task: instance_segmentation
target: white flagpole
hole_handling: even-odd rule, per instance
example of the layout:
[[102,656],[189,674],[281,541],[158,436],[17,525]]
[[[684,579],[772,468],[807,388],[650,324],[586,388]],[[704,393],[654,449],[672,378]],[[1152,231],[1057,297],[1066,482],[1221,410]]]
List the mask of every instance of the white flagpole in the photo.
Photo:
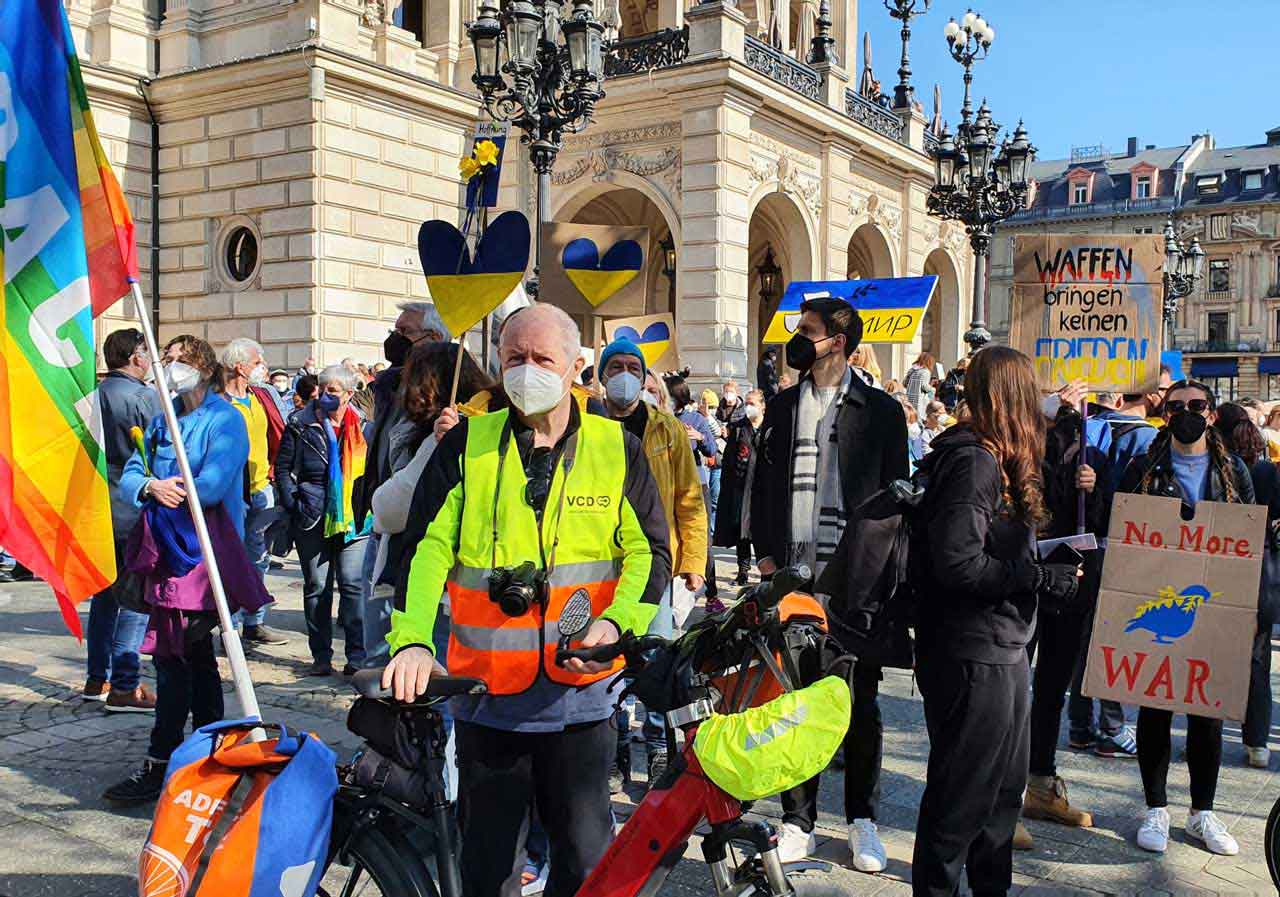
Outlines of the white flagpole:
[[235,688],[243,716],[261,719],[261,714],[240,640],[233,624],[216,557],[211,542],[195,481],[181,436],[178,421],[149,314],[138,283],[132,281],[132,295],[148,351],[151,357],[155,386],[159,393],[165,419],[186,493],[186,502],[189,508],[203,555],[218,614],[224,650],[230,665]]

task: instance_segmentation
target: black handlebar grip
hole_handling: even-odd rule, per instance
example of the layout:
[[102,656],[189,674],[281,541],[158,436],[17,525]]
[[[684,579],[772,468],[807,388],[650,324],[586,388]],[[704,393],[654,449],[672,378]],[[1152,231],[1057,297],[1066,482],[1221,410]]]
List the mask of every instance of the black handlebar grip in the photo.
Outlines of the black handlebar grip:
[[571,649],[559,649],[556,653],[556,664],[562,667],[569,659],[576,659],[586,662],[592,662],[607,663],[622,655],[625,649],[624,643],[619,642],[589,648]]
[[789,593],[809,587],[812,580],[812,570],[806,565],[800,564],[778,570],[769,582],[764,597],[764,603],[769,608],[776,606]]

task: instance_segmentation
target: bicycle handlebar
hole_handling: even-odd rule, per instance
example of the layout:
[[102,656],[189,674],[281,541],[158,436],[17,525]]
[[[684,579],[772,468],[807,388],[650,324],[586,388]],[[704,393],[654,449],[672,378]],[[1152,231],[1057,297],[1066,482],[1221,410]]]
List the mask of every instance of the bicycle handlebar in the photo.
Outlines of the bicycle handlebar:
[[[472,678],[437,675],[430,678],[425,692],[415,700],[421,702],[470,694],[484,694],[487,690],[486,684],[481,680]],[[374,699],[392,699],[392,690],[383,688],[381,683],[383,668],[359,670],[352,676],[351,683],[353,688],[363,697]]]

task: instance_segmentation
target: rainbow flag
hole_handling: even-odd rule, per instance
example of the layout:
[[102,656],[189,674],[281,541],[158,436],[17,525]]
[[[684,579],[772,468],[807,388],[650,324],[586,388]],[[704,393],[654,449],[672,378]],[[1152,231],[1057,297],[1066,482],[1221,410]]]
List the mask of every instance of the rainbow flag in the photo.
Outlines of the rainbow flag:
[[129,292],[137,273],[132,221],[94,126],[68,21],[61,0],[9,0],[0,4],[0,270],[4,288],[0,312],[0,545],[52,586],[69,630],[81,635],[75,604],[116,579],[109,499],[96,390],[93,318]]

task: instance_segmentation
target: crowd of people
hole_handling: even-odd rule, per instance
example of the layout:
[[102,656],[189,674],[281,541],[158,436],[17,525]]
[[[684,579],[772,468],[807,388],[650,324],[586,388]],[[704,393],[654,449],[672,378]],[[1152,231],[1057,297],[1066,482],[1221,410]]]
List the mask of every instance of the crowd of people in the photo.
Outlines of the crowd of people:
[[[1169,376],[1150,395],[1095,394],[1082,421],[1083,383],[1043,394],[1026,357],[1009,348],[986,347],[947,371],[922,352],[900,381],[885,378],[856,311],[841,299],[807,300],[789,344],[763,352],[754,385],[726,379],[717,389],[695,389],[688,373],[650,370],[640,345],[617,338],[587,367],[576,323],[553,305],[538,304],[509,315],[500,330],[495,375],[457,345],[430,303],[406,303],[384,345],[386,365],[339,364],[270,370],[256,341],[237,338],[220,352],[191,334],[170,340],[162,357],[181,432],[172,435],[150,382],[153,365],[140,332],[122,329],[107,337],[101,399],[119,580],[91,601],[84,700],[102,701],[108,711],[155,713],[146,761],[104,795],[122,804],[149,801],[160,793],[168,758],[187,730],[223,716],[214,634],[218,624],[173,445],[184,445],[236,623],[249,647],[290,640],[270,624],[266,572],[293,550],[301,567],[310,677],[333,676],[334,589],[345,662],[341,674],[384,667],[384,684],[406,700],[442,672],[485,679],[489,694],[451,700],[449,792],[457,797],[467,895],[573,894],[612,837],[610,799],[632,781],[631,712],[608,686],[619,668],[575,660],[557,667],[542,643],[573,595],[587,595],[593,608],[585,646],[614,643],[626,632],[673,636],[695,612],[717,614],[749,577],[804,563],[834,615],[849,582],[866,576],[853,545],[858,507],[896,481],[912,478],[925,490],[911,534],[916,615],[859,647],[849,677],[852,718],[831,775],[841,772],[849,847],[857,870],[883,871],[887,856],[877,828],[884,735],[878,695],[885,668],[915,669],[931,746],[912,863],[915,894],[954,895],[963,868],[975,894],[1007,893],[1014,849],[1031,846],[1021,817],[1089,827],[1091,814],[1072,803],[1055,761],[1065,704],[1070,748],[1137,762],[1145,806],[1136,816],[1136,843],[1163,852],[1169,839],[1170,712],[1091,700],[1081,688],[1104,551],[1089,552],[1081,565],[1049,563],[1034,554],[1035,539],[1076,533],[1081,492],[1089,530],[1103,538],[1116,493],[1268,505],[1271,524],[1280,512],[1280,414],[1248,402],[1217,405],[1209,387]],[[1223,750],[1222,721],[1190,716],[1186,751],[1192,786],[1185,832],[1215,854],[1239,850],[1213,806]],[[1263,578],[1244,742],[1246,763],[1269,765],[1271,605]],[[819,778],[781,794],[780,859],[797,862],[814,851]],[[649,784],[668,767],[665,718],[646,711],[638,726]],[[718,584],[713,549],[733,550],[737,575]],[[142,653],[155,663],[155,691],[140,682]]]

